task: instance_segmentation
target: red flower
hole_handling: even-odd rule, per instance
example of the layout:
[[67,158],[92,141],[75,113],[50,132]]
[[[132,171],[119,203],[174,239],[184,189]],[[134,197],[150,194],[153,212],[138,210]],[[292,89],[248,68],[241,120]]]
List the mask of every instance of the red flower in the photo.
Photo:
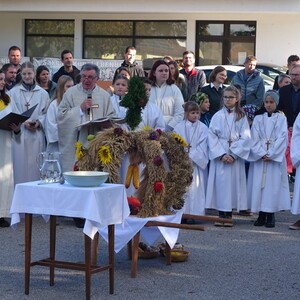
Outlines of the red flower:
[[163,190],[164,186],[162,182],[160,181],[156,181],[154,184],[154,188],[155,192],[161,192]]
[[140,210],[142,206],[140,202],[137,198],[130,196],[132,197],[127,197],[129,206],[130,208],[131,215],[136,215]]

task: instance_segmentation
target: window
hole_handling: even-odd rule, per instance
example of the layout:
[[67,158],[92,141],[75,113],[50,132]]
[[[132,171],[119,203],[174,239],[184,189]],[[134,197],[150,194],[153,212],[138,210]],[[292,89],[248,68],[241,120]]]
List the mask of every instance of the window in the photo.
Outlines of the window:
[[74,20],[32,20],[27,19],[29,20],[25,20],[25,56],[34,57],[60,57],[61,51],[65,49],[74,50]]
[[124,50],[128,46],[133,46],[137,48],[137,60],[143,60],[148,58],[161,57],[168,55],[176,57],[180,57],[186,48],[186,21],[109,21],[85,20],[83,23],[83,58],[92,59],[123,59]]
[[239,21],[234,21],[230,22],[226,21],[197,21],[196,26],[196,64],[201,66],[206,65],[235,64],[243,64],[245,57],[249,55],[255,55],[256,27],[256,22],[248,21],[243,22]]

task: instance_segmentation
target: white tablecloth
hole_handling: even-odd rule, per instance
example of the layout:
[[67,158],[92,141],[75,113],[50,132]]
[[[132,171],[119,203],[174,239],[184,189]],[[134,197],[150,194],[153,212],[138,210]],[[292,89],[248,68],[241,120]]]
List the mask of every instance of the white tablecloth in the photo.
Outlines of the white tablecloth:
[[56,183],[39,185],[37,180],[36,182],[29,182],[16,185],[11,207],[10,211],[11,219],[11,225],[14,229],[26,212],[36,215],[42,215],[47,222],[50,215],[60,216],[85,218],[86,220],[83,230],[83,232],[91,238],[93,238],[99,227],[114,224],[121,224],[130,213],[125,189],[124,185],[118,184],[103,184],[99,187],[75,187],[67,183],[63,184]]
[[[125,219],[124,223],[115,226],[115,251],[116,253],[120,251],[139,231],[141,231],[141,235],[147,244],[153,245],[156,240],[162,235],[171,248],[173,248],[178,238],[179,233],[179,229],[175,228],[150,226],[152,227],[144,227],[148,221],[160,221],[173,223],[180,224],[183,212],[182,210],[176,212],[176,214],[170,215],[162,215],[157,217],[141,218],[134,216],[130,216]],[[99,234],[108,242],[108,235],[106,226],[99,228]]]

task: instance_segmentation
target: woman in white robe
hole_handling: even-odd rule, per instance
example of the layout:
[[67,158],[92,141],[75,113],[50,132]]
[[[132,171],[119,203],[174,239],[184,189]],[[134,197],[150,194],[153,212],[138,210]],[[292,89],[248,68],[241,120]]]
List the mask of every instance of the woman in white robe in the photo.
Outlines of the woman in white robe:
[[47,110],[45,122],[45,132],[47,143],[47,149],[46,147],[47,152],[59,152],[58,137],[57,113],[59,104],[62,100],[63,95],[67,90],[69,88],[74,85],[73,78],[67,75],[62,75],[57,82],[56,93],[55,99],[51,102]]
[[276,109],[279,99],[279,95],[274,91],[267,91],[265,95],[264,104],[264,109],[261,109],[255,117],[251,128],[252,144],[249,158],[250,164],[248,178],[248,199],[250,202],[250,208],[252,212],[259,212],[259,216],[254,225],[257,226],[275,227],[275,218],[274,213],[283,210],[290,210],[290,195],[285,154],[288,143],[287,118]]
[[15,108],[15,112],[20,114],[37,104],[37,106],[29,119],[24,122],[21,128],[22,132],[20,144],[13,142],[13,154],[14,176],[14,184],[37,180],[40,178],[39,167],[38,169],[37,160],[39,153],[45,151],[46,147],[44,129],[45,117],[47,108],[50,102],[49,96],[47,92],[35,83],[35,73],[33,64],[29,62],[22,63],[21,70],[22,82],[9,91],[9,95],[10,95]]
[[[208,136],[209,157],[211,161],[209,171],[206,200],[206,208],[218,209],[220,218],[232,218],[232,210],[237,208],[237,211],[248,209],[247,200],[246,178],[245,169],[245,161],[249,155],[251,143],[251,139],[250,130],[247,118],[241,109],[239,103],[241,95],[239,91],[234,86],[229,86],[224,90],[223,95],[224,107],[215,114],[212,119],[210,124]],[[222,223],[216,222],[215,226],[233,226],[229,223]]]
[[183,110],[184,99],[180,90],[173,82],[170,76],[169,65],[165,61],[161,60],[157,60],[153,65],[150,73],[149,78],[152,82],[151,93],[149,101],[156,104],[160,109],[163,114],[167,132],[173,129],[179,122],[183,120],[184,111]]
[[185,103],[184,109],[185,113],[185,120],[182,121],[175,126],[174,131],[184,138],[188,145],[187,150],[190,158],[193,164],[193,178],[192,183],[184,197],[185,202],[183,208],[186,214],[205,215],[205,207],[206,199],[205,199],[207,179],[208,151],[207,141],[208,129],[203,123],[199,121],[199,113],[200,115],[199,107],[196,103],[192,101]]
[[[17,126],[14,124],[11,131],[0,129],[0,143],[2,147],[0,165],[0,227],[8,227],[10,223],[3,218],[9,217],[9,212],[14,189],[13,174],[12,146],[12,138],[15,138],[17,142],[21,136],[20,130],[20,126]],[[5,92],[5,76],[4,72],[0,71],[0,120],[13,111],[9,96]]]

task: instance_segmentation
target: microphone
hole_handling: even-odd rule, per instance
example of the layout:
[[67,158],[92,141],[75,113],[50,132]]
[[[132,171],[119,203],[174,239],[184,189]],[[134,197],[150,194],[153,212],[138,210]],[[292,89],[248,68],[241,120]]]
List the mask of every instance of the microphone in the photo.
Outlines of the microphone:
[[[87,99],[92,99],[92,93],[90,92],[88,92]],[[87,109],[87,114],[90,115],[90,108]]]

